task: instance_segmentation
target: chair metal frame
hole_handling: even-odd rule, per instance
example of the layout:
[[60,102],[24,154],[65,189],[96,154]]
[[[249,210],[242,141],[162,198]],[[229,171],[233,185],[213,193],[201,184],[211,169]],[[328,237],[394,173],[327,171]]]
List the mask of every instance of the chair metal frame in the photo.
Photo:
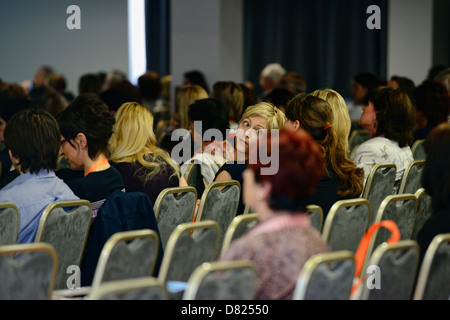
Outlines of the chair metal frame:
[[[47,222],[50,215],[54,209],[61,208],[72,208],[84,206],[88,207],[90,211],[90,217],[88,221],[86,230],[85,231],[84,240],[81,246],[78,260],[76,265],[80,266],[82,261],[92,220],[93,211],[91,202],[83,199],[78,200],[56,201],[51,203],[45,208],[41,217],[39,223],[35,238],[35,243],[42,242],[42,238],[45,233]],[[61,272],[65,274],[66,271],[63,267],[61,263],[63,261],[58,261],[58,272]]]
[[93,288],[89,295],[88,295],[83,299],[88,300],[101,300],[108,294],[125,294],[131,292],[135,290],[137,291],[152,288],[156,288],[161,291],[163,300],[168,300],[168,295],[167,291],[165,287],[157,278],[151,277],[143,277],[141,278],[135,278],[131,279],[121,280],[106,282],[102,283],[100,286]]
[[[382,243],[381,245],[377,247],[371,255],[368,260],[368,264],[366,265],[371,265],[378,266],[381,260],[387,252],[392,251],[405,251],[409,249],[413,249],[417,251],[417,263],[416,274],[418,268],[419,250],[420,250],[417,242],[412,240],[402,240],[398,242],[390,244],[386,242]],[[371,289],[368,288],[364,285],[362,285],[362,289],[359,296],[359,300],[368,300],[370,296]],[[411,286],[411,291],[409,294],[410,297],[414,289],[414,284],[412,281]],[[367,270],[365,266],[363,270]],[[414,275],[413,279],[416,277]]]
[[424,298],[425,289],[427,288],[428,280],[430,275],[430,271],[433,264],[434,258],[439,247],[444,244],[450,245],[450,233],[444,234],[439,234],[435,236],[427,249],[420,268],[418,277],[414,293],[413,300],[423,300]]
[[[314,255],[307,260],[302,269],[297,280],[293,296],[293,300],[305,300],[306,295],[308,291],[308,287],[310,283],[311,277],[320,265],[326,264],[329,265],[346,261],[353,261],[353,265],[355,265],[354,254],[347,250],[340,250],[338,251],[321,253]],[[348,296],[350,299],[350,293],[352,285],[353,279],[353,273],[349,279],[349,289]]]
[[[10,243],[8,244],[16,244],[17,242],[18,229],[19,225],[19,221],[20,217],[18,208],[17,208],[16,204],[15,204],[11,202],[3,202],[1,203],[0,204],[0,211],[4,211],[2,210],[10,208],[16,213],[16,217],[15,234],[13,241]],[[2,245],[7,245],[5,244],[4,244]],[[1,171],[1,167],[0,169]],[[1,246],[1,242],[0,244]]]
[[49,287],[48,298],[50,301],[56,280],[58,261],[57,253],[54,248],[51,244],[40,242],[42,243],[36,243],[16,244],[10,245],[0,246],[0,255],[11,255],[14,260],[16,254],[21,254],[37,252],[47,252],[51,255],[53,262],[51,281]]
[[[424,163],[425,165],[425,160],[415,160],[411,162],[410,162],[408,166],[406,167],[402,177],[398,191],[398,194],[402,194],[405,193],[405,190],[409,181],[409,174],[411,171],[413,167],[421,167],[423,168]],[[419,187],[418,189],[413,191],[414,192],[408,191],[406,192],[408,193],[414,193],[421,188]]]
[[222,244],[221,253],[223,254],[230,246],[232,242],[236,239],[235,236],[235,232],[237,228],[243,224],[249,224],[247,223],[257,222],[259,219],[259,214],[255,213],[247,213],[249,214],[244,214],[236,216],[232,221],[226,231]]
[[201,230],[212,228],[216,229],[217,233],[216,241],[215,246],[215,253],[211,260],[213,261],[217,258],[219,251],[220,232],[221,232],[220,228],[217,222],[210,220],[203,221],[198,221],[191,223],[184,223],[179,225],[172,233],[168,240],[164,254],[159,271],[158,278],[162,283],[166,283],[168,279],[169,270],[172,264],[173,258],[177,243],[181,235],[187,232],[194,233]]
[[103,279],[111,254],[112,250],[117,246],[117,244],[124,241],[127,242],[133,241],[137,239],[148,238],[153,238],[155,242],[155,255],[154,260],[150,269],[149,268],[148,276],[151,276],[154,270],[159,250],[159,239],[158,235],[155,230],[145,229],[140,230],[134,230],[130,231],[118,232],[111,236],[105,244],[101,252],[96,269],[92,283],[92,290],[98,287],[104,283]]
[[252,261],[246,260],[235,260],[233,261],[221,261],[207,262],[203,263],[194,270],[189,279],[187,285],[186,289],[183,294],[182,300],[195,300],[199,289],[205,277],[210,274],[215,272],[219,272],[234,271],[246,269],[252,271],[255,279],[255,284],[253,296],[256,292],[256,287],[257,271]]
[[[329,212],[326,218],[323,226],[322,235],[322,239],[329,245],[330,237],[332,231],[334,219],[341,208],[345,208],[346,210],[345,214],[347,214],[349,209],[361,206],[367,206],[368,214],[366,224],[364,228],[361,233],[361,238],[363,237],[368,228],[370,224],[370,204],[368,200],[364,198],[356,198],[352,199],[340,200],[334,203]],[[355,249],[358,247],[359,241]],[[346,250],[352,251],[347,248]],[[337,249],[339,250],[343,250],[345,249]]]
[[[316,228],[319,232],[320,233],[322,233],[324,220],[324,215],[323,210],[320,206],[316,205],[308,205],[306,208],[306,210],[310,215],[311,225]],[[319,215],[319,221],[318,225],[317,225],[313,223],[313,219],[311,217],[314,215]]]

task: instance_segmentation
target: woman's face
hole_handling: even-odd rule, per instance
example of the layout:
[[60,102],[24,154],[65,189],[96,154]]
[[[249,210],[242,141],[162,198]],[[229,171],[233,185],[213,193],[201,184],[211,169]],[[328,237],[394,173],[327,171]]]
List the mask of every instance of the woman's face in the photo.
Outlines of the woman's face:
[[259,137],[262,133],[267,132],[268,125],[267,121],[264,117],[260,116],[250,116],[252,117],[244,118],[240,123],[236,135],[236,147],[238,154],[245,155],[245,159],[249,159],[248,158],[250,146],[256,150],[257,145],[259,140]]
[[378,123],[376,119],[376,111],[374,106],[372,102],[370,100],[368,104],[369,105],[363,106],[363,112],[358,122],[358,124],[368,131],[370,133],[371,137],[374,137],[377,133],[377,125]]
[[71,166],[72,169],[76,169],[81,168],[84,166],[81,155],[80,148],[76,148],[77,146],[74,141],[75,139],[70,140],[70,141],[66,139],[61,135],[61,149],[60,154],[64,156],[64,158],[68,161]]

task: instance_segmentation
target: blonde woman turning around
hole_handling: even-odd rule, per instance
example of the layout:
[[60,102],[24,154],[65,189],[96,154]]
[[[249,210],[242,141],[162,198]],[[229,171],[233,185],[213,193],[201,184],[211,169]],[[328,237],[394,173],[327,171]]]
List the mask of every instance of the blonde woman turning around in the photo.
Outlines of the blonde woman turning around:
[[179,169],[177,164],[173,162],[168,153],[156,146],[156,139],[153,130],[153,116],[149,110],[139,103],[132,102],[123,104],[118,110],[116,117],[116,123],[114,127],[114,132],[110,140],[110,147],[111,153],[110,162],[121,174],[127,192],[142,192],[148,195],[153,204],[161,191],[166,188],[187,185],[185,180],[179,177]]
[[[270,103],[264,102],[259,103],[248,107],[243,114],[240,120],[236,134],[235,143],[237,161],[227,161],[218,171],[215,177],[215,181],[236,180],[240,182],[242,191],[243,179],[242,175],[249,163],[249,153],[252,147],[256,146],[254,150],[258,147],[260,135],[270,135],[271,131],[275,129],[281,129],[285,121],[285,115],[281,110]],[[237,214],[243,213],[244,207],[242,194],[239,203]]]

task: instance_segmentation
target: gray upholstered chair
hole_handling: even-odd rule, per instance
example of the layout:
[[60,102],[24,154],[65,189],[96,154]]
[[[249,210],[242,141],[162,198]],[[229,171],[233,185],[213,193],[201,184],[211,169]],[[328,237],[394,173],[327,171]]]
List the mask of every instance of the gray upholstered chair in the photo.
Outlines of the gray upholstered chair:
[[195,269],[204,262],[209,262],[213,261],[217,258],[219,251],[220,229],[216,221],[199,221],[197,222],[180,224],[173,232],[169,238],[158,275],[158,279],[163,283],[167,283],[167,281],[182,281],[187,282],[189,277]]
[[58,257],[58,269],[55,286],[56,290],[67,288],[67,280],[69,276],[67,272],[69,266],[76,266],[80,267],[83,256],[92,217],[92,207],[90,202],[86,200],[74,200],[72,201],[56,201],[48,205],[42,214],[35,238],[35,243],[42,242],[49,243],[54,247]]
[[322,238],[329,246],[332,251],[347,250],[353,253],[355,253],[361,240],[368,228],[370,219],[370,207],[368,199],[358,198],[350,199],[337,201],[331,208],[325,220],[325,221],[322,233]]
[[201,198],[196,217],[196,221],[212,220],[217,222],[221,231],[221,235],[219,249],[220,250],[224,236],[231,222],[236,215],[241,193],[241,187],[239,182],[235,180],[229,180],[227,181],[212,181],[207,187]]
[[102,283],[99,287],[93,288],[89,295],[84,298],[87,300],[168,300],[168,294],[164,285],[159,282],[157,278],[149,277],[143,277],[141,278],[128,279],[106,282]]
[[350,153],[356,149],[359,145],[371,138],[371,137],[368,131],[364,129],[353,130],[352,131],[349,137],[349,144],[348,142],[349,148],[349,153]]
[[294,293],[293,300],[347,300],[349,299],[355,272],[355,262],[353,253],[345,249],[340,251],[330,252],[317,254],[308,259],[301,271],[296,284]]
[[432,199],[430,195],[426,191],[424,188],[421,188],[414,193],[417,199],[417,212],[415,221],[411,238],[413,240],[417,240],[417,235],[420,230],[427,219],[428,220],[431,216],[433,211],[432,204]]
[[105,282],[129,279],[143,277],[150,277],[153,273],[158,256],[159,244],[159,239],[158,235],[154,230],[146,229],[119,232],[110,237],[103,247],[95,272],[92,284],[93,289]]
[[[411,239],[417,211],[417,198],[412,194],[402,194],[398,195],[391,195],[385,198],[379,208],[375,223],[384,220],[391,220],[395,222],[399,230],[401,236],[401,240],[407,240]],[[375,243],[370,252],[372,252],[379,245],[389,239],[390,235],[389,231],[381,227],[374,238],[375,239]]]
[[190,186],[188,187],[179,187],[167,188],[162,191],[161,192],[155,202],[154,209],[163,248],[165,248],[168,239],[170,235],[177,226],[182,223],[192,222],[194,217],[194,212],[196,207],[197,193],[196,189]]
[[233,241],[241,236],[251,228],[258,223],[259,219],[259,214],[255,213],[250,214],[245,214],[237,216],[233,219],[228,228],[225,234],[224,239],[222,244],[221,253],[224,253],[230,246]]
[[17,239],[18,228],[19,220],[19,214],[18,209],[16,205],[10,202],[4,202],[0,204],[0,245],[11,245],[16,243]]
[[376,214],[381,203],[387,196],[393,194],[397,169],[395,164],[376,164],[372,169],[366,181],[363,192],[361,196],[369,201],[370,205],[370,214],[371,220],[370,224],[374,222],[376,217]]
[[416,140],[413,144],[411,148],[414,160],[425,160],[426,158],[426,153],[423,146],[425,139],[420,139],[422,140]]
[[421,188],[422,184],[421,183],[421,176],[423,167],[425,163],[425,160],[415,160],[408,165],[405,170],[398,190],[398,194],[409,193],[415,194],[414,193]]
[[251,261],[243,260],[221,262],[217,261],[208,263],[204,263],[197,267],[189,278],[186,289],[182,298],[184,300],[234,300],[238,301],[245,300],[253,300],[256,292],[256,287],[257,273],[254,265]]
[[419,248],[417,243],[412,240],[402,240],[393,244],[384,243],[378,247],[376,249],[371,256],[369,262],[365,281],[361,285],[360,300],[411,300],[419,262]]
[[0,246],[0,300],[50,300],[54,286],[57,270],[57,256],[55,250],[51,245],[44,243],[31,243],[27,244],[19,244]]
[[320,234],[322,231],[324,218],[324,214],[322,209],[320,206],[316,205],[308,205],[306,209],[306,210],[310,215],[311,226],[312,226],[317,229]]
[[191,186],[195,188],[197,192],[197,197],[200,198],[205,190],[205,184],[202,173],[201,172],[201,165],[198,163],[193,162],[188,165],[188,166],[185,173],[184,174],[184,178],[185,178],[188,185],[189,186]]
[[445,234],[440,234],[434,237],[426,252],[422,262],[413,298],[416,300],[448,300],[450,297],[450,233]]

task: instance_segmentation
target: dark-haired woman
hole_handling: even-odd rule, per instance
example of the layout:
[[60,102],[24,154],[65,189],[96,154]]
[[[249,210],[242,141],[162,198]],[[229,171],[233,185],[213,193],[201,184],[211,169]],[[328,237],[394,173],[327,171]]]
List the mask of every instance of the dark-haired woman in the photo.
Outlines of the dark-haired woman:
[[113,167],[109,163],[108,158],[110,154],[109,149],[109,140],[113,132],[113,128],[115,121],[114,117],[105,104],[95,94],[82,94],[75,98],[71,103],[58,117],[58,121],[61,131],[61,152],[69,163],[72,169],[82,169],[82,176],[74,179],[69,179],[66,174],[68,169],[62,169],[57,172],[58,176],[62,177],[77,196],[83,199],[89,200],[92,203],[94,216],[105,200],[110,195],[115,191],[124,189],[124,185],[120,173]]
[[363,107],[363,112],[358,123],[371,134],[371,139],[361,144],[355,152],[353,159],[357,166],[363,168],[366,180],[372,168],[375,164],[394,163],[397,169],[396,178],[396,189],[398,186],[404,171],[410,162],[414,160],[410,147],[412,143],[415,123],[415,111],[407,94],[400,91],[387,87],[379,87],[373,91],[369,96],[367,105]]

